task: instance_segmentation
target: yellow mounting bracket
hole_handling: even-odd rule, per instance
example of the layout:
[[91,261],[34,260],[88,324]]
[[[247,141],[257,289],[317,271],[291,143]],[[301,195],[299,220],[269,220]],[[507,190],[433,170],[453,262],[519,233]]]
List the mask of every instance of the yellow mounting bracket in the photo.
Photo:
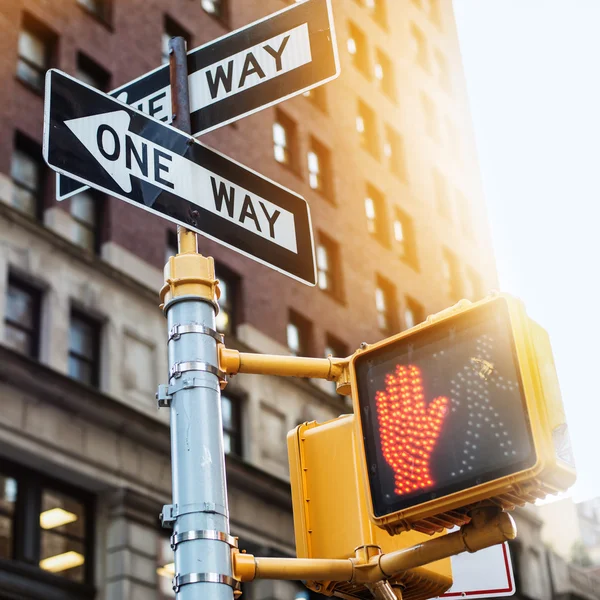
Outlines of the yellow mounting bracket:
[[308,378],[317,378],[336,382],[338,394],[349,395],[351,392],[348,366],[349,358],[340,359],[329,356],[328,358],[315,358],[247,353],[242,353],[236,350],[229,349],[220,344],[219,351],[219,368],[229,376],[239,373],[243,373]]
[[355,557],[348,559],[329,559],[263,558],[240,552],[236,547],[232,551],[232,557],[234,578],[242,583],[260,578],[265,579],[299,580],[308,581],[331,581],[372,584],[393,578],[406,571],[464,552],[473,552],[514,539],[516,535],[516,526],[510,515],[493,506],[474,509],[471,514],[471,521],[458,531],[441,536],[411,547],[384,554],[375,546],[363,546],[356,549]]

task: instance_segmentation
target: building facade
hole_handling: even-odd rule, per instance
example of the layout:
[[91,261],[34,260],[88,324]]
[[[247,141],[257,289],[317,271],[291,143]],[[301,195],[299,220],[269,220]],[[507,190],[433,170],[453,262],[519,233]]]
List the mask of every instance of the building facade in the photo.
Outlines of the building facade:
[[[292,4],[283,0],[0,0],[2,106],[0,110],[0,468],[0,599],[141,600],[171,597],[172,558],[166,533],[157,522],[161,507],[170,501],[170,461],[168,415],[156,408],[154,393],[167,376],[166,323],[157,305],[164,263],[177,244],[173,225],[118,200],[88,191],[58,204],[54,199],[55,178],[42,162],[43,79],[46,69],[55,66],[107,92],[165,62],[168,37],[183,34],[192,48]],[[470,122],[451,1],[443,0],[333,0],[342,76],[326,86],[203,136],[202,141],[304,196],[310,204],[315,236],[319,286],[309,289],[208,240],[200,239],[200,251],[215,258],[223,292],[219,322],[229,347],[257,352],[347,356],[363,341],[372,342],[409,327],[464,297],[477,300],[497,283]],[[231,526],[244,548],[259,555],[294,556],[294,542],[285,434],[300,422],[331,419],[350,410],[346,399],[336,395],[330,383],[243,375],[231,380],[222,398]],[[256,582],[243,590],[249,600],[308,598],[308,593],[296,582]]]

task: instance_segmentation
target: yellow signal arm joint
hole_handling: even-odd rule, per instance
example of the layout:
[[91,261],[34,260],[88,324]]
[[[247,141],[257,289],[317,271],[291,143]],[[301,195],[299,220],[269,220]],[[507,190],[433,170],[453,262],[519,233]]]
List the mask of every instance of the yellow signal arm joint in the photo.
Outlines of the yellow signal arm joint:
[[271,579],[317,581],[334,581],[371,584],[398,576],[399,574],[466,551],[473,552],[514,539],[516,535],[516,526],[510,515],[494,507],[483,507],[473,510],[471,522],[458,531],[434,538],[412,547],[385,554],[376,546],[364,546],[356,549],[356,558],[346,559],[263,558],[240,552],[235,548],[233,552],[233,572],[236,579],[242,582],[251,581],[255,579]]
[[323,379],[338,382],[338,393],[346,395],[350,393],[348,365],[349,359],[343,359],[331,357],[325,358],[317,358],[247,353],[240,352],[220,345],[219,350],[219,363],[220,369],[230,376],[240,373]]

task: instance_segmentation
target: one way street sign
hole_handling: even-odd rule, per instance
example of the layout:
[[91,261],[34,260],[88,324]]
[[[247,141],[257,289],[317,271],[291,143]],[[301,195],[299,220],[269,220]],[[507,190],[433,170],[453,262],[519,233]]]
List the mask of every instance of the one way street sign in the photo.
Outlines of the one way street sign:
[[46,88],[43,154],[49,166],[60,173],[176,222],[309,285],[315,285],[314,250],[309,208],[303,198],[203,145],[193,138],[134,109],[56,70],[50,70],[46,77]]
[[[331,0],[305,0],[188,52],[188,63],[192,133],[196,136],[227,124],[336,78],[340,72],[332,13]],[[111,95],[161,121],[170,122],[172,113],[168,65],[164,65],[113,91]],[[63,199],[83,189],[80,185],[59,176],[57,187],[57,199]]]

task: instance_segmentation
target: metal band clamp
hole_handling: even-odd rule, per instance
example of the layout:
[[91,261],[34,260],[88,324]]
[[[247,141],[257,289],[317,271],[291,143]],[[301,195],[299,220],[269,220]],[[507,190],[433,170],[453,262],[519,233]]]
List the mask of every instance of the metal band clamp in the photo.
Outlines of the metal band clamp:
[[227,381],[227,374],[221,370],[217,366],[201,361],[187,361],[185,362],[175,363],[170,370],[170,377],[180,377],[184,372],[193,371],[207,372],[216,375],[221,380]]
[[216,573],[189,573],[191,574],[180,575],[176,575],[173,581],[173,590],[177,593],[181,586],[196,583],[215,583],[227,585],[231,587],[235,590],[240,590],[240,583],[230,576]]
[[174,325],[169,332],[169,336],[168,341],[174,340],[178,340],[182,334],[193,333],[197,333],[207,335],[213,338],[219,343],[224,343],[224,336],[213,329],[199,324],[188,324],[186,325]]
[[238,543],[237,538],[223,532],[215,530],[194,530],[172,535],[170,539],[170,544],[172,549],[175,550],[177,545],[180,543],[193,540],[200,540],[200,539],[221,541],[226,543],[233,548],[238,548]]

